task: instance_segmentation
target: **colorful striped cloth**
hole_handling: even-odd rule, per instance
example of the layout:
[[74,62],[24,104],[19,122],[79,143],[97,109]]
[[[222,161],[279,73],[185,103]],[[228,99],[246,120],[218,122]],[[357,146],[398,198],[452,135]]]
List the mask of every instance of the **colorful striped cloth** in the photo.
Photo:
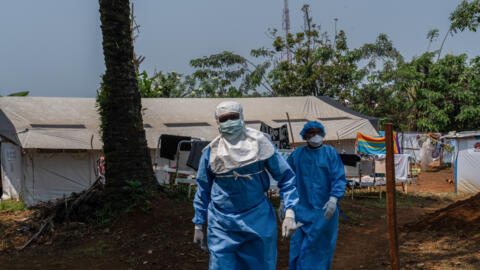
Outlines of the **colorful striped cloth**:
[[[363,153],[369,155],[386,154],[386,150],[385,137],[374,137],[368,136],[359,132],[357,134],[356,147],[358,153]],[[400,154],[399,147],[396,131],[393,135],[394,137],[394,154]]]

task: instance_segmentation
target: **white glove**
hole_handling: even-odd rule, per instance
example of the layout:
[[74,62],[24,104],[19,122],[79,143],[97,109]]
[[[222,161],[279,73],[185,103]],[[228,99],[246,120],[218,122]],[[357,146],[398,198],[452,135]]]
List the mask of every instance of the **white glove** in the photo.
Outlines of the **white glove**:
[[282,224],[282,236],[285,238],[287,238],[291,236],[296,231],[297,227],[295,221],[295,215],[293,210],[291,209],[287,209],[285,215],[285,217]]
[[325,211],[324,215],[326,219],[330,219],[333,215],[337,207],[337,203],[338,199],[335,197],[331,196],[327,202],[322,209],[322,210],[326,210]]
[[195,224],[194,231],[194,238],[193,243],[197,245],[203,250],[207,249],[204,243],[203,225],[197,224]]

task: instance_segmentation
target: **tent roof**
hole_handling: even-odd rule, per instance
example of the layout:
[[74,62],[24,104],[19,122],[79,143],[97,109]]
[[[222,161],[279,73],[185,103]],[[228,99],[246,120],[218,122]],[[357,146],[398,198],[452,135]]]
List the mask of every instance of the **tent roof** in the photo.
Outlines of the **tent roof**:
[[[99,117],[95,104],[95,98],[61,98],[39,97],[0,97],[0,134],[19,144],[24,148],[69,149],[101,149],[102,144],[99,132]],[[338,104],[326,97],[307,97],[280,97],[238,98],[228,99],[240,102],[243,107],[245,120],[248,126],[259,129],[261,121],[273,127],[278,127],[286,123],[286,112],[288,112],[292,125],[295,143],[302,140],[299,133],[306,121],[317,120],[323,123],[327,133],[326,140],[336,140],[355,139],[357,131],[372,136],[378,136],[377,132],[373,124],[377,119],[366,116],[351,110]],[[217,104],[227,99],[219,98],[153,98],[142,99],[143,111],[143,116],[148,144],[150,148],[155,148],[160,135],[165,134],[191,136],[209,140],[215,138],[218,134],[214,113]]]

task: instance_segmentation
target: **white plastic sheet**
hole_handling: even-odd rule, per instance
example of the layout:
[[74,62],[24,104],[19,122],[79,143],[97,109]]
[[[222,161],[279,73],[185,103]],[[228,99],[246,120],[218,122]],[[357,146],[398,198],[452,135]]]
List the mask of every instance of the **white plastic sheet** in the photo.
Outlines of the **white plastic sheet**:
[[12,199],[19,200],[22,188],[21,175],[22,175],[21,168],[22,164],[21,159],[21,152],[20,148],[16,145],[4,141],[1,145],[1,151],[2,183],[3,193],[1,197],[2,200]]
[[[409,155],[407,154],[395,154],[394,158],[395,172],[395,176],[396,180],[406,180],[408,177],[408,166],[409,162],[408,161]],[[377,159],[375,162],[375,172],[385,174],[386,170],[385,159]]]
[[427,170],[430,163],[433,161],[432,154],[434,147],[431,143],[431,139],[429,138],[427,138],[425,142],[423,144],[420,151],[420,158],[421,162],[422,170]]
[[480,138],[476,139],[472,137],[473,138],[462,138],[458,139],[458,156],[456,164],[456,173],[457,191],[461,192],[470,193],[476,193],[480,192],[480,149],[475,149],[475,144],[478,143],[480,144]]

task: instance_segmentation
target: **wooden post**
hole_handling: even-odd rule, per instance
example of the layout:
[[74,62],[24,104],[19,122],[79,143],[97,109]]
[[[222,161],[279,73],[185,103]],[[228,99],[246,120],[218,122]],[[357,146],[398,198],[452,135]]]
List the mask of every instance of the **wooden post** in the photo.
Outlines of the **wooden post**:
[[386,155],[386,167],[387,189],[387,196],[386,194],[387,202],[387,221],[389,233],[389,250],[391,262],[392,270],[400,270],[400,265],[398,253],[398,236],[397,225],[396,202],[395,177],[394,156],[394,152],[392,124],[390,123],[385,123]]
[[292,148],[295,148],[294,145],[295,144],[294,139],[294,135],[293,133],[291,124],[288,112],[286,112],[287,119],[290,131],[292,142]]

